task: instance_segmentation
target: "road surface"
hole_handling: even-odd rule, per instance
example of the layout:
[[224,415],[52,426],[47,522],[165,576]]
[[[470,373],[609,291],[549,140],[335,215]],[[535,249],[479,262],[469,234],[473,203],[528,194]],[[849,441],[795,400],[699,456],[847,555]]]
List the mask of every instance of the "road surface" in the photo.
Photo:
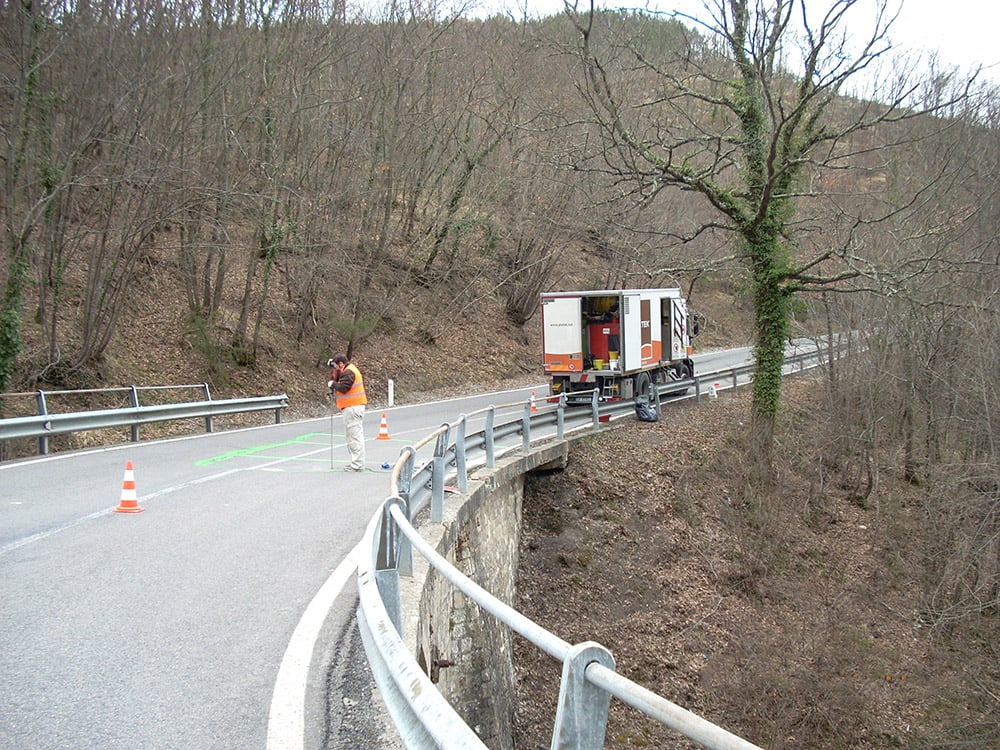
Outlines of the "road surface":
[[[371,727],[354,707],[371,701],[364,683],[350,683],[364,661],[352,639],[355,598],[351,552],[388,490],[388,472],[381,465],[441,424],[487,405],[525,401],[538,387],[386,410],[389,440],[378,440],[381,410],[369,409],[366,420],[368,470],[361,474],[341,471],[347,460],[340,417],[335,417],[31,459],[0,466],[0,748],[200,749],[345,747],[342,728],[355,726],[360,744]],[[121,502],[126,462],[132,463],[140,514],[114,512]],[[699,361],[699,369],[743,363],[748,355],[743,351]]]

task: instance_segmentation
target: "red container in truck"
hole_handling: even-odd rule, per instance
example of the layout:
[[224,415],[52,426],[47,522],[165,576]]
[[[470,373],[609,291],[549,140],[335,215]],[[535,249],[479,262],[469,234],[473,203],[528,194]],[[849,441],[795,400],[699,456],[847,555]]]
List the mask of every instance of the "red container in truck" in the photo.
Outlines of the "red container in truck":
[[590,323],[588,336],[589,342],[589,351],[591,359],[600,359],[605,362],[609,362],[609,352],[619,352],[620,330],[620,325],[618,321]]

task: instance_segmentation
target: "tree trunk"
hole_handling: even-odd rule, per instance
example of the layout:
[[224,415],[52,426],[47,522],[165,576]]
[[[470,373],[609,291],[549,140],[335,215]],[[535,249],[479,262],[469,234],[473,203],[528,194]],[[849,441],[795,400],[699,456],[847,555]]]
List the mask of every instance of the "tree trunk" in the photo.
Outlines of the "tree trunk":
[[28,282],[28,266],[25,249],[17,237],[10,242],[8,251],[10,259],[4,296],[0,313],[0,392],[5,391],[13,376],[16,358],[21,348],[21,315],[23,303],[23,292]]
[[[18,3],[10,14],[26,39],[28,54],[17,73],[20,87],[14,91],[13,112],[17,122],[10,132],[5,132],[4,174],[5,200],[4,230],[6,235],[7,269],[0,318],[0,393],[6,389],[12,378],[17,358],[22,348],[22,314],[25,291],[29,282],[31,250],[30,239],[39,214],[31,208],[37,199],[39,204],[51,198],[52,192],[47,186],[47,197],[40,200],[28,192],[35,180],[25,177],[25,173],[40,165],[30,164],[32,136],[50,131],[44,119],[47,109],[38,104],[42,94],[39,78],[43,54],[41,38],[45,22],[40,3]],[[35,122],[40,116],[43,122]]]
[[753,264],[752,274],[756,337],[755,350],[756,366],[753,385],[751,453],[753,472],[751,479],[762,490],[773,484],[773,443],[781,393],[785,346],[789,330],[788,293],[783,285],[773,249],[774,240],[763,240],[763,246],[771,244],[772,248],[758,255]]

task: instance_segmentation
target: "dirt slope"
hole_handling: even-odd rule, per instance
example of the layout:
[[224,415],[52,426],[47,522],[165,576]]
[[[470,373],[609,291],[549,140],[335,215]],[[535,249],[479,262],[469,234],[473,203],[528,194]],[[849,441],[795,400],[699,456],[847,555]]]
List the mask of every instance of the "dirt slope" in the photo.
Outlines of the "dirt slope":
[[[919,490],[889,479],[875,505],[859,507],[833,476],[818,482],[818,457],[808,454],[823,421],[815,383],[797,379],[786,384],[779,486],[773,499],[748,498],[741,478],[749,395],[747,391],[667,409],[658,424],[625,419],[614,431],[576,443],[566,472],[532,480],[525,503],[517,608],[572,643],[595,639],[615,653],[618,671],[646,687],[766,748],[924,748],[949,746],[1000,747],[1000,728],[981,686],[997,683],[996,622],[942,638],[921,621],[913,541],[919,538]],[[516,747],[522,750],[549,747],[560,666],[519,638],[515,653],[519,683]],[[696,746],[614,700],[605,747],[679,748]]]

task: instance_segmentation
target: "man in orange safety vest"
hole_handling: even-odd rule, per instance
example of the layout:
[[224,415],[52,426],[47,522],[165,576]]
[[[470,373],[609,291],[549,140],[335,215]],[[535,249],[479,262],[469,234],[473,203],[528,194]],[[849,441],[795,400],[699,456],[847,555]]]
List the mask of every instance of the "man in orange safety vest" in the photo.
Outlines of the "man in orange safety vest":
[[363,420],[367,399],[361,372],[344,354],[337,353],[327,363],[330,368],[328,383],[328,388],[335,397],[337,406],[343,414],[345,432],[350,461],[344,470],[360,472],[364,470],[365,456],[365,447],[363,425]]

